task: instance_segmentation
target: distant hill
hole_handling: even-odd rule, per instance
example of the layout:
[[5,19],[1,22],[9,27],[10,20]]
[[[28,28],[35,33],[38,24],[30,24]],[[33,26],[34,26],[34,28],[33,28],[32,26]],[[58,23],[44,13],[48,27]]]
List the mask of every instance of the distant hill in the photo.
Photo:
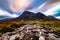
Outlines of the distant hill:
[[57,19],[56,18],[50,15],[48,17],[53,19]]
[[0,20],[2,20],[8,16],[0,16]]
[[37,13],[36,14],[35,18],[40,19],[48,19],[48,17],[43,14],[39,12]]

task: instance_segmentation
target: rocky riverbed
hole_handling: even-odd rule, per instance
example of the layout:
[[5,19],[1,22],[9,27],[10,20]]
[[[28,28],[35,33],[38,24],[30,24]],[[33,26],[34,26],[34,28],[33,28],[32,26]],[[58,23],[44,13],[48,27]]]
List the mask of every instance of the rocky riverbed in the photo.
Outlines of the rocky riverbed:
[[47,30],[44,26],[32,25],[24,25],[19,28],[14,29],[14,31],[5,33],[0,37],[0,40],[60,40],[60,37],[53,33],[55,31],[50,29],[51,30]]

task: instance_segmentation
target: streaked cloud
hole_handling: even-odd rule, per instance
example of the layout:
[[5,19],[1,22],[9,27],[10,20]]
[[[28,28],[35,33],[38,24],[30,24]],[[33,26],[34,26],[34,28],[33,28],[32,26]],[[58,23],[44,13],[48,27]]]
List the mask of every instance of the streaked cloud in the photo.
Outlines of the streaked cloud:
[[[0,10],[0,15],[5,16],[6,13],[7,15],[6,16],[12,17],[16,17],[22,14],[20,13],[27,10],[28,10],[32,12],[42,12],[46,15],[49,16],[47,15],[52,15],[57,16],[53,14],[55,13],[53,11],[58,9],[55,9],[60,7],[60,6],[59,7],[56,3],[59,3],[60,4],[60,0],[0,0],[0,8],[3,10]],[[55,6],[57,5],[58,7]]]
[[[41,5],[43,5],[44,4],[44,6],[42,8],[40,8],[40,11],[42,11],[42,12],[46,12],[47,10],[51,9],[53,6],[55,6],[57,3],[60,3],[60,0],[48,0],[44,2]],[[44,3],[45,3],[45,4]]]
[[58,16],[54,18],[60,19],[60,16]]
[[45,5],[49,2],[48,1],[43,3],[36,9],[40,9],[43,8],[45,6],[47,6]]
[[14,11],[25,10],[28,8],[31,3],[31,1],[29,0],[19,0],[15,1],[17,0],[12,0],[12,1],[9,6],[12,11]]
[[12,18],[19,17],[15,14],[11,14],[8,12],[4,10],[0,9],[0,16],[7,16],[7,18],[10,17],[8,18]]
[[50,15],[54,15],[56,13],[53,11],[57,11],[55,10],[60,9],[60,4],[58,4],[56,5],[50,9],[45,12],[44,14],[48,15],[46,16]]

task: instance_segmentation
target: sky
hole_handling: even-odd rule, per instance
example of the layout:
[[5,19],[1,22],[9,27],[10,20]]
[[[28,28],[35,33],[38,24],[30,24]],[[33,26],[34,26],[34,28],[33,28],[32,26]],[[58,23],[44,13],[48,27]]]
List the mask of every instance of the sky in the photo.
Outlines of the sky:
[[23,12],[27,10],[35,13],[40,12],[42,12],[44,15],[49,16],[49,15],[53,16],[58,19],[60,19],[60,0],[0,0],[0,19],[11,18],[15,18],[20,16]]

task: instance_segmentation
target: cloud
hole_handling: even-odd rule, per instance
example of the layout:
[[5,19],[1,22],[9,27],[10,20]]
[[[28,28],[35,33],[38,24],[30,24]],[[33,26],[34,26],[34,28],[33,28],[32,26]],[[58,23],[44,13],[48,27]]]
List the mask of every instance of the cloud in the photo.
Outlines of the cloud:
[[54,18],[60,19],[60,16],[58,16]]
[[[33,5],[32,9],[29,10],[32,12],[36,12],[34,13],[39,12],[40,12],[44,13],[46,15],[44,12],[45,12],[51,9],[51,7],[52,9],[54,5],[55,7],[56,3],[60,3],[59,2],[58,0],[47,0],[49,1],[45,0],[44,1],[42,0],[42,2],[41,4],[41,0],[34,0],[36,1],[35,5],[33,1],[33,3],[32,5]],[[52,13],[51,11],[51,13],[50,16]],[[37,7],[36,5],[37,3]],[[39,4],[38,2],[39,1]],[[35,6],[35,7],[34,8],[34,6]],[[30,8],[31,8],[31,7],[30,6]],[[48,15],[49,15],[49,14],[48,13]]]
[[45,13],[48,17],[48,15],[52,15],[57,14],[54,12],[58,9],[60,9],[60,4],[58,4],[56,5],[50,9],[45,12],[44,15]]
[[28,10],[35,13],[40,12],[41,12],[41,9],[49,2],[47,1],[41,4],[37,7],[30,10]]
[[[0,12],[1,13],[0,16],[2,15],[2,16],[15,17],[19,16],[21,13],[22,12],[28,10],[32,11],[33,12],[46,12],[43,14],[48,15],[53,15],[53,12],[51,12],[57,8],[51,7],[53,8],[49,8],[56,3],[60,1],[60,0],[0,0],[0,9],[1,7]],[[1,10],[2,9],[4,10]],[[5,16],[5,14],[6,14],[6,15]]]
[[13,11],[15,11],[26,10],[26,8],[28,8],[31,2],[30,0],[19,0],[15,1],[17,0],[12,0],[12,1],[9,6],[9,8]]
[[33,0],[31,4],[30,3],[30,7],[27,8],[29,9],[33,9],[38,7],[43,3],[47,1],[48,0]]
[[22,12],[25,10],[27,10],[31,2],[31,0],[17,0],[17,3],[16,0],[0,0],[0,9],[1,7],[0,12],[0,16],[7,16],[5,17],[9,18],[7,17],[12,18],[18,17],[21,13]]
[[6,16],[8,18],[14,18],[19,16],[15,14],[10,14],[10,13],[4,10],[0,9],[0,16]]
[[[45,10],[45,8],[48,9],[48,7],[57,2],[59,2],[60,0],[18,0],[16,1],[16,0],[0,0],[0,7],[3,8],[4,10],[8,11],[13,14],[13,11],[16,12],[18,11],[30,10],[30,9],[33,9],[38,7],[41,8],[42,11],[44,11]],[[43,7],[43,5],[45,5],[46,3],[44,3],[48,1],[47,5]],[[47,8],[46,7],[47,7]],[[44,9],[44,10],[43,9]]]
[[53,12],[56,13],[52,15],[56,16],[60,16],[60,8],[57,9]]
[[43,8],[45,6],[47,6],[45,5],[49,2],[48,1],[43,3],[36,9],[40,9]]
[[15,12],[20,11],[18,12],[22,11],[27,10],[32,0],[16,0],[18,1],[14,0],[0,0],[0,8],[1,8],[11,13],[12,15],[14,11]]

